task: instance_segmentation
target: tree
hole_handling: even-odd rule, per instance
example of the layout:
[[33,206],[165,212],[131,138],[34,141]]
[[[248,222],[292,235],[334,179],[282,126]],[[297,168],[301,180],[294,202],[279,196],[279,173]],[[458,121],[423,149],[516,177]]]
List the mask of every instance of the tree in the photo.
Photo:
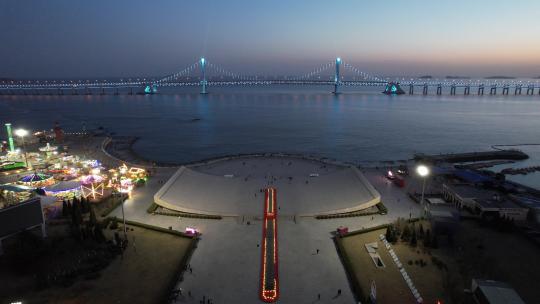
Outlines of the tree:
[[423,239],[425,234],[423,227],[424,226],[420,223],[419,225],[418,236],[419,239]]
[[412,233],[410,241],[410,245],[414,247],[418,246],[417,245],[417,234],[415,229],[413,227],[412,232]]
[[88,198],[84,198],[85,211],[86,213],[90,212],[90,206],[91,208],[90,199]]
[[391,226],[388,226],[386,230],[386,232],[385,237],[388,242],[391,242],[392,237]]
[[86,213],[86,208],[85,201],[84,197],[81,196],[78,200],[80,204],[81,213],[83,214]]
[[427,229],[423,240],[423,243],[425,247],[430,247],[431,245],[431,238],[430,231],[431,230]]
[[111,223],[109,227],[112,230],[114,230],[118,228],[118,224],[117,219],[116,217],[113,217],[111,221]]
[[411,234],[411,230],[409,226],[410,225],[405,225],[403,229],[403,231],[401,235],[401,239],[404,241],[408,241],[410,238]]
[[80,202],[74,199],[73,203],[72,214],[72,223],[78,226],[83,222],[81,206]]
[[102,226],[101,223],[96,223],[96,225],[94,225],[94,236],[96,241],[100,243],[104,242],[106,239],[104,234],[102,230]]
[[90,212],[89,221],[89,225],[92,227],[96,225],[97,224],[97,220],[94,208],[92,207],[94,206],[90,206]]
[[69,214],[68,205],[65,199],[64,199],[62,203],[62,215],[65,219]]
[[391,224],[390,224],[387,229],[386,237],[388,242],[395,243],[398,239],[399,235],[397,233],[396,226]]
[[78,205],[74,199],[71,204],[71,221],[73,225],[77,224],[77,217],[76,212],[77,214]]
[[438,243],[437,236],[435,235],[433,235],[433,237],[430,243],[431,243],[431,247],[435,249],[438,248]]
[[67,201],[67,217],[70,217],[72,214],[72,205],[70,201]]
[[82,213],[84,214],[89,212],[90,211],[90,207],[89,200],[90,199],[82,197],[80,198]]

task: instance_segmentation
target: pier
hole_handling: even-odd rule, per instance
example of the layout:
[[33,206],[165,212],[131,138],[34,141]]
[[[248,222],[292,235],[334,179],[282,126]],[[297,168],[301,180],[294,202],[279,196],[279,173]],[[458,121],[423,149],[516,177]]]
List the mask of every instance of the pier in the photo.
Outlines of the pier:
[[457,163],[458,162],[475,162],[479,161],[502,160],[524,160],[530,158],[527,154],[521,151],[517,150],[499,150],[495,151],[475,152],[464,153],[460,153],[444,154],[437,155],[415,154],[414,159],[418,161],[425,161],[434,163],[441,162]]

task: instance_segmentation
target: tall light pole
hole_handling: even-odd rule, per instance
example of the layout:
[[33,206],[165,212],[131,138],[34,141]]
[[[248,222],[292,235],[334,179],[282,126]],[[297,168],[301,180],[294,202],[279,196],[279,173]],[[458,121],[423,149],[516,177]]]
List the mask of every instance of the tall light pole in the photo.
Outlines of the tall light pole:
[[32,169],[31,166],[28,161],[27,156],[27,152],[26,150],[24,137],[28,135],[29,132],[27,130],[23,129],[18,129],[16,130],[15,131],[15,135],[21,138],[22,141],[22,145],[24,152],[25,165],[27,168],[28,169]]
[[[429,175],[430,171],[428,167],[424,165],[418,165],[416,169],[418,175],[423,178],[422,190],[421,199],[420,203],[423,208],[424,205],[425,186],[427,177]],[[424,210],[425,212],[425,207]]]
[[[125,216],[124,209],[124,205],[125,201],[123,197],[123,192],[120,199],[122,200],[121,205],[122,216],[123,220],[124,232],[124,239],[127,240],[127,230]],[[128,171],[128,170],[124,163],[120,168],[120,170],[119,170],[121,175],[124,176]]]
[[125,217],[124,210],[124,203],[125,201],[123,197],[121,197],[122,201],[121,206],[122,216],[123,220],[124,240],[127,241],[127,230]]
[[8,137],[9,147],[11,152],[14,152],[15,150],[12,133],[11,124],[12,123],[7,123],[5,124],[6,128]]

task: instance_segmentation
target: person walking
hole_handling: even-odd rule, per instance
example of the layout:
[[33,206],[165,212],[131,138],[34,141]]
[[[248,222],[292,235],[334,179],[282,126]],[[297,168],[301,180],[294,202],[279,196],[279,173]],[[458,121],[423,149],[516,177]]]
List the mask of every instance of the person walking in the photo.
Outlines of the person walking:
[[318,295],[318,299],[320,302],[321,297],[320,292]]
[[319,249],[316,249],[316,254],[319,254]]
[[338,289],[338,291],[337,295],[340,296],[341,294],[341,289]]

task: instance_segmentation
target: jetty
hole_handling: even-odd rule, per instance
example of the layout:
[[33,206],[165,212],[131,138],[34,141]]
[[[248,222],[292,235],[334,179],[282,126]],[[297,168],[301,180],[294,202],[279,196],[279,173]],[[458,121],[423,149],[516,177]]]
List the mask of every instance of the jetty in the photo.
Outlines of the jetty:
[[419,153],[414,155],[414,160],[419,161],[425,161],[434,163],[443,162],[453,163],[466,162],[488,161],[493,160],[524,160],[530,158],[527,154],[521,151],[517,150],[498,150],[496,151],[474,152],[445,154],[431,155],[423,154]]

